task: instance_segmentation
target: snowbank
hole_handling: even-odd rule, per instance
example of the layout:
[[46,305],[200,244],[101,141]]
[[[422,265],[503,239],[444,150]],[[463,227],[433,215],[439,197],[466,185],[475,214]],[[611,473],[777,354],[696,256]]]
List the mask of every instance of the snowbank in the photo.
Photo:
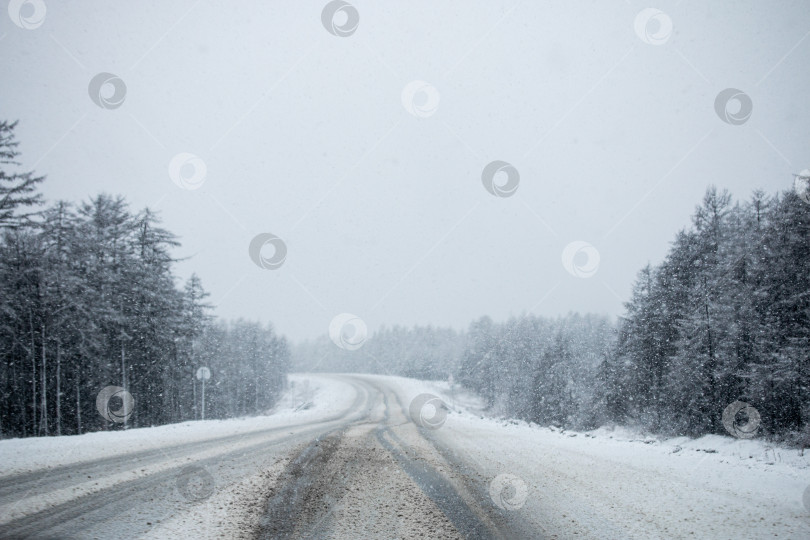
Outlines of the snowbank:
[[356,393],[351,385],[337,378],[323,375],[291,374],[289,378],[290,386],[275,408],[266,415],[224,420],[189,421],[181,423],[154,427],[89,433],[75,436],[22,438],[0,441],[0,476],[32,471],[178,445],[234,435],[239,435],[273,428],[319,421],[349,408]]
[[694,538],[763,538],[767,537],[810,538],[810,451],[801,456],[798,450],[779,447],[757,439],[746,440],[714,435],[693,439],[682,437],[660,440],[625,429],[605,427],[584,433],[544,427],[516,420],[487,417],[482,411],[483,402],[458,388],[451,392],[447,382],[423,382],[397,377],[385,377],[386,382],[396,387],[405,407],[420,393],[433,393],[445,401],[450,411],[443,425],[431,434],[475,466],[480,475],[492,477],[504,472],[516,475],[526,483],[529,496],[522,513],[548,537],[639,538],[661,537]]

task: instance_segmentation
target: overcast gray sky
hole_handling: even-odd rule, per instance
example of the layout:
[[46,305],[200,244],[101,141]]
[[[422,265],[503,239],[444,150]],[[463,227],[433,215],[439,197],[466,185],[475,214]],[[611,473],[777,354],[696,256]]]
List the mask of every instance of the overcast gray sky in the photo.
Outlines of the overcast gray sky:
[[[39,1],[40,6],[16,0],[0,18],[2,118],[18,119],[23,165],[48,176],[43,190],[48,200],[82,200],[101,192],[123,194],[136,210],[148,206],[159,211],[167,227],[181,237],[179,275],[200,274],[220,317],[269,320],[293,340],[325,334],[332,318],[345,311],[360,316],[372,331],[383,324],[435,324],[462,328],[482,314],[499,320],[526,312],[550,316],[572,311],[620,314],[636,272],[648,262],[659,262],[711,182],[744,199],[757,187],[771,192],[792,187],[792,174],[810,166],[810,1],[736,2],[661,1],[653,5],[636,1],[375,2],[356,0],[334,16],[335,36],[322,23],[325,1],[179,2]],[[260,233],[273,233],[287,245],[287,259],[277,269],[262,269],[249,258],[248,245]],[[512,196],[496,197],[483,186],[482,170],[495,159],[511,164],[520,176]],[[747,120],[738,100],[728,103],[729,124],[717,115],[715,97],[729,87],[749,95],[753,109]],[[125,95],[104,85],[99,107],[89,95],[90,79],[106,71],[125,83]],[[179,170],[187,183],[170,179],[169,164],[181,152],[199,156]],[[576,255],[566,270],[562,251],[577,240],[569,252]],[[352,8],[360,16],[356,30],[350,29]]]

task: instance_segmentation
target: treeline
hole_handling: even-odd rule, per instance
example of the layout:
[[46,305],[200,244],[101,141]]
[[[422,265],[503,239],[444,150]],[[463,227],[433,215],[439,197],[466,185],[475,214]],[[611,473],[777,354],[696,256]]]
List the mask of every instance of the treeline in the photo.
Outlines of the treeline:
[[599,406],[599,366],[607,357],[615,341],[615,326],[606,316],[570,314],[554,319],[531,316],[511,320],[503,324],[495,324],[488,318],[479,319],[470,326],[456,379],[485,398],[488,405],[495,412],[541,424],[583,429],[594,428],[608,420]]
[[641,270],[621,324],[616,350],[602,368],[601,378],[605,381],[604,404],[611,417],[621,422],[638,425],[651,431],[694,435],[723,432],[722,411],[736,399],[752,405],[760,412],[762,433],[789,437],[807,428],[810,411],[810,207],[791,190],[770,198],[757,191],[748,202],[733,204],[729,193],[710,188],[694,214],[692,227],[679,233],[663,263]]
[[[41,211],[42,200],[36,189],[43,177],[9,172],[17,155],[12,123],[0,122],[0,363],[0,437],[77,434],[93,430],[153,425],[200,418],[201,386],[194,376],[200,365],[210,367],[212,375],[206,387],[206,417],[220,417],[259,412],[273,405],[282,390],[289,361],[286,341],[275,334],[272,328],[240,321],[229,326],[212,322],[201,281],[194,275],[181,287],[176,287],[171,250],[178,245],[176,237],[162,226],[152,211],[131,212],[124,198],[100,195],[78,205],[61,201]],[[108,386],[119,386],[131,394],[134,405],[130,409],[122,392],[114,393],[108,409],[123,412],[111,422],[98,411],[97,395]]]
[[747,203],[733,203],[729,194],[711,187],[694,213],[692,226],[679,232],[664,262],[641,270],[624,314],[616,323],[604,317],[572,315],[555,319],[528,316],[499,324],[482,317],[463,333],[437,328],[396,328],[375,333],[358,351],[341,351],[325,338],[296,348],[297,366],[327,371],[363,371],[431,379],[453,378],[485,398],[490,411],[547,425],[586,430],[607,423],[618,423],[665,435],[727,434],[722,423],[723,410],[734,401],[745,401],[761,414],[760,434],[792,441],[810,427],[810,206],[792,191],[769,197],[757,191]]
[[[270,325],[264,326],[255,322],[238,320],[229,324],[217,322],[207,325],[198,343],[198,363],[210,368],[212,375],[206,386],[206,418],[225,418],[264,413],[276,403],[286,385],[286,375],[290,367],[290,351],[286,338],[277,335]],[[195,380],[187,383],[187,388],[193,383],[197,387],[192,389],[199,404],[200,382]]]
[[294,349],[295,369],[303,371],[358,372],[394,375],[430,380],[447,380],[451,374],[455,381],[474,391],[485,399],[488,407],[493,412],[543,423],[576,427],[595,426],[606,418],[598,408],[597,379],[600,364],[607,358],[615,340],[615,327],[608,317],[572,314],[558,319],[526,316],[497,325],[487,316],[472,323],[466,332],[430,326],[384,328],[374,333],[358,350],[342,350],[326,337],[299,344]]

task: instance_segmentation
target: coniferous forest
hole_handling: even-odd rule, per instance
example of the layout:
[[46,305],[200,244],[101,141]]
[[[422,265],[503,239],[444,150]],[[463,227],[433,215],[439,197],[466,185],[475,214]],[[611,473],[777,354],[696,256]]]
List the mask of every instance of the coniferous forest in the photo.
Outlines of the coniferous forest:
[[600,368],[600,377],[605,383],[601,404],[616,421],[636,423],[656,432],[663,430],[692,435],[722,432],[721,416],[724,408],[735,399],[749,403],[760,412],[764,433],[789,437],[806,429],[810,418],[810,245],[810,205],[790,190],[770,197],[757,191],[747,201],[734,203],[728,193],[711,187],[694,213],[691,227],[678,233],[663,263],[645,268],[639,273],[620,325],[616,347]]
[[[198,367],[207,366],[211,373],[206,390],[206,418],[221,418],[264,412],[276,402],[284,385],[289,359],[287,342],[270,327],[240,320],[229,324],[212,320],[201,280],[194,275],[181,285],[173,273],[172,249],[180,245],[175,235],[161,227],[159,217],[149,210],[133,211],[123,198],[102,194],[77,204],[62,201],[46,206],[38,190],[44,178],[31,173],[16,173],[18,151],[14,133],[15,123],[0,122],[0,393],[0,437],[14,437],[76,434],[90,431],[163,424],[201,418],[201,383],[194,377]],[[109,385],[126,389],[134,401],[123,422],[108,421],[97,411],[97,395]],[[110,409],[120,410],[125,399],[113,396]]]
[[[760,191],[736,202],[728,192],[711,186],[692,214],[692,223],[676,235],[664,260],[639,271],[621,317],[574,313],[555,318],[527,315],[499,323],[483,316],[463,331],[434,327],[382,327],[357,350],[341,350],[325,337],[295,345],[292,356],[286,340],[268,326],[242,320],[229,323],[213,320],[200,279],[194,274],[183,284],[174,276],[172,252],[180,243],[151,210],[133,211],[122,197],[101,194],[79,204],[61,201],[46,206],[38,190],[44,178],[18,169],[14,123],[0,121],[0,393],[0,433],[3,437],[58,435],[161,424],[201,418],[201,384],[194,374],[204,365],[213,373],[206,387],[206,418],[223,418],[264,412],[279,399],[291,362],[297,370],[371,372],[427,379],[448,378],[479,394],[493,412],[548,425],[585,430],[614,422],[654,433],[691,435],[725,432],[721,420],[724,409],[733,401],[744,401],[758,410],[764,436],[791,441],[807,433],[810,399],[810,205],[791,190],[769,195]],[[97,412],[97,395],[109,385],[126,389],[136,403],[124,422],[111,422]]]
[[770,195],[758,191],[745,201],[733,201],[729,193],[711,186],[694,212],[691,225],[678,232],[663,262],[640,270],[623,314],[615,322],[604,316],[571,314],[553,319],[529,315],[498,324],[487,317],[474,321],[465,333],[435,327],[393,328],[372,335],[361,349],[330,354],[328,338],[298,345],[293,354],[300,369],[361,371],[365,365],[372,372],[438,379],[449,377],[482,396],[492,411],[541,424],[588,430],[612,422],[666,435],[726,434],[721,421],[723,410],[734,401],[743,401],[756,408],[761,418],[760,434],[790,442],[804,436],[810,423],[810,204],[791,191]]

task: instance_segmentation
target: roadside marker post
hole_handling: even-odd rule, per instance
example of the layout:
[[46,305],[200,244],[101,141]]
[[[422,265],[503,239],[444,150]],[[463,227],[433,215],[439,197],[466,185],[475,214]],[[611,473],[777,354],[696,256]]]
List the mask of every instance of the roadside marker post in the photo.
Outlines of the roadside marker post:
[[210,369],[204,366],[199,368],[196,373],[196,378],[202,381],[202,408],[201,419],[204,420],[205,418],[205,384],[206,380],[210,379],[211,375]]

